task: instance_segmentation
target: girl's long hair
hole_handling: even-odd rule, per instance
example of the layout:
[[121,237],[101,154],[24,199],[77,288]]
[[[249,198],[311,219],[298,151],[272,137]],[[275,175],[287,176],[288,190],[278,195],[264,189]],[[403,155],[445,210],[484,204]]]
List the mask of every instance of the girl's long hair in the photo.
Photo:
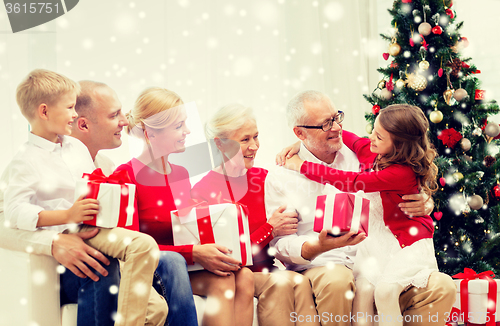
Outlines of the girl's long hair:
[[381,111],[377,119],[383,129],[389,132],[394,145],[390,153],[377,157],[376,163],[379,169],[383,169],[394,164],[402,164],[410,166],[416,175],[419,183],[423,191],[430,196],[438,189],[436,178],[438,170],[436,165],[433,162],[437,154],[428,137],[428,131],[429,123],[426,117],[420,108],[406,104],[395,104],[387,107]]

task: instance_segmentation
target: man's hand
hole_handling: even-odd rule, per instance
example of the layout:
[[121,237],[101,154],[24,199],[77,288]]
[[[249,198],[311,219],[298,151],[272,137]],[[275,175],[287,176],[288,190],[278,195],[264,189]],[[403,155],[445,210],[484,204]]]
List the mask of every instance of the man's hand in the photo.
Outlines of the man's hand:
[[366,233],[360,233],[358,234],[352,231],[345,234],[339,237],[335,237],[328,235],[327,230],[322,230],[320,233],[317,241],[306,241],[302,247],[301,254],[304,259],[311,260],[315,258],[319,255],[330,250],[346,246],[349,246],[357,244],[364,240],[366,237]]
[[86,244],[83,240],[91,238],[97,234],[99,230],[96,228],[89,231],[72,234],[58,234],[54,239],[52,245],[52,256],[61,264],[70,270],[77,276],[83,278],[89,277],[94,281],[98,281],[99,277],[95,273],[90,270],[89,266],[104,276],[109,275],[107,271],[96,259],[105,264],[106,266],[110,264],[109,260],[100,252]]
[[297,232],[298,222],[297,213],[296,211],[292,212],[288,212],[284,213],[286,209],[286,205],[282,205],[275,211],[269,219],[268,222],[273,228],[272,233],[273,237],[288,235],[293,234]]
[[434,203],[431,197],[430,197],[422,191],[418,194],[409,195],[405,195],[401,198],[404,200],[409,200],[406,202],[400,202],[399,206],[403,212],[411,217],[416,216],[430,215],[434,208]]

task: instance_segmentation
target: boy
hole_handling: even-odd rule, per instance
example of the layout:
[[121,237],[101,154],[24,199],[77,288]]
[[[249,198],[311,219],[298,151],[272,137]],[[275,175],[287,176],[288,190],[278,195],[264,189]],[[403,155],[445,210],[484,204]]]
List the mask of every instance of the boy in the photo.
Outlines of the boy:
[[[5,187],[5,217],[12,228],[31,230],[41,227],[48,227],[63,231],[69,228],[76,230],[88,230],[88,226],[76,226],[76,223],[92,219],[91,215],[96,214],[99,208],[97,200],[80,198],[72,205],[76,180],[81,178],[83,173],[91,173],[94,167],[88,149],[79,141],[70,137],[73,121],[77,116],[75,109],[76,97],[80,90],[79,85],[66,77],[47,70],[33,70],[17,88],[17,101],[22,113],[30,123],[31,129],[28,141],[7,167],[0,180]],[[144,325],[149,294],[154,272],[158,263],[157,244],[149,235],[120,228],[102,229],[97,235],[86,242],[106,255],[120,259],[124,262],[118,300],[118,312],[116,325]]]

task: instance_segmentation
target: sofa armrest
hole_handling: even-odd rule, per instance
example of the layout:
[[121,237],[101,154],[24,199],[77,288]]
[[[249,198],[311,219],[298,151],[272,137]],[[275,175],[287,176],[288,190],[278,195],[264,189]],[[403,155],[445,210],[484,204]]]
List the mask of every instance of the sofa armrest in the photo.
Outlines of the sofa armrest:
[[53,257],[31,254],[8,250],[0,248],[0,287],[2,294],[0,297],[0,326],[8,326],[15,325],[26,326],[31,325],[48,326],[61,325],[60,316],[59,286],[59,275],[56,270],[58,263]]

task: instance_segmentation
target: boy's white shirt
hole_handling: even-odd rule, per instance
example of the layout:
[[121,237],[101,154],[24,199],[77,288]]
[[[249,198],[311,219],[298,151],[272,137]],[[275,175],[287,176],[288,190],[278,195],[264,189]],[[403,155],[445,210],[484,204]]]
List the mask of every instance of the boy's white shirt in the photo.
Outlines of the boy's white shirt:
[[[54,143],[30,133],[28,140],[14,157],[0,178],[0,205],[4,208],[5,220],[9,227],[24,230],[35,231],[39,212],[43,210],[57,210],[68,209],[73,205],[75,185],[76,180],[82,177],[83,173],[91,173],[95,167],[87,147],[80,140],[67,136],[60,136],[61,143]],[[67,228],[67,225],[47,227],[59,232]]]

